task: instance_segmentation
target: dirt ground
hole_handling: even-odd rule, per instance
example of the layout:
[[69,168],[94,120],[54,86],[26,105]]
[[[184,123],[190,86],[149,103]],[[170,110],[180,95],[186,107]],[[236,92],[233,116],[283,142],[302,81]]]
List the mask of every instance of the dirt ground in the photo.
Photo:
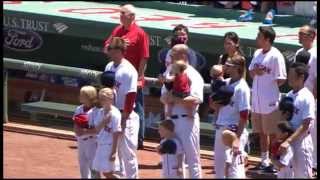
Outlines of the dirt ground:
[[[77,156],[77,146],[75,141],[46,137],[42,136],[18,133],[3,131],[3,155],[4,167],[3,165],[4,178],[80,178]],[[160,160],[160,156],[152,149],[138,150],[139,174],[140,178],[160,178],[161,169],[157,165]],[[213,169],[213,159],[201,159],[201,163],[203,170],[203,178],[214,178]]]

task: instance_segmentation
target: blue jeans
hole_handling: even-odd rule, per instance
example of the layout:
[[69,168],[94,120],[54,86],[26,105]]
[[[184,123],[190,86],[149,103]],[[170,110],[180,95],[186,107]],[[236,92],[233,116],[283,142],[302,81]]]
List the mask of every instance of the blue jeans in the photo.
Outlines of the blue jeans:
[[138,138],[138,142],[143,142],[144,138],[145,127],[144,108],[144,100],[143,89],[139,88],[137,90],[137,94],[135,102],[135,106],[134,111],[138,114],[139,118],[140,125],[139,129]]

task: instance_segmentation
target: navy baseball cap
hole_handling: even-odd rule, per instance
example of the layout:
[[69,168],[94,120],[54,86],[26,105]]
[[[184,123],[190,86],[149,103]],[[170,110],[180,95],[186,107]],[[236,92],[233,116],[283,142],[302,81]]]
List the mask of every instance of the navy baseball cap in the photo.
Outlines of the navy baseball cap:
[[114,87],[115,85],[115,72],[111,71],[106,71],[102,73],[100,79],[102,85],[108,87]]

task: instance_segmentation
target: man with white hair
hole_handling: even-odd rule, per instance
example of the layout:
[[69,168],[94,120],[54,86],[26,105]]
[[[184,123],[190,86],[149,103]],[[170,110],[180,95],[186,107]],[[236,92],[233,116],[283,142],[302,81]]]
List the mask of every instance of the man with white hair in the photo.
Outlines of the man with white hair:
[[[197,112],[199,106],[203,101],[203,93],[204,83],[203,79],[199,73],[188,63],[188,46],[184,44],[178,44],[173,47],[170,55],[173,62],[179,60],[183,60],[187,64],[187,68],[185,72],[189,78],[191,86],[190,87],[190,96],[183,98],[177,98],[173,97],[174,103],[172,110],[172,114],[170,118],[174,122],[175,126],[175,132],[179,141],[181,142],[183,149],[186,161],[188,165],[189,172],[190,178],[201,178],[202,176],[200,160],[200,120],[199,116]],[[196,111],[194,111],[192,117],[188,116],[187,107],[185,106],[196,107]],[[162,86],[162,95],[166,93],[166,88]],[[170,65],[166,70],[170,71],[171,67]],[[165,103],[162,99],[160,100]]]
[[104,51],[107,55],[107,50],[112,37],[120,37],[125,39],[127,47],[124,53],[125,58],[134,66],[138,73],[138,85],[137,96],[135,102],[135,107],[134,111],[139,115],[140,123],[139,133],[138,138],[138,149],[143,149],[143,143],[145,127],[144,116],[144,98],[143,94],[144,80],[144,75],[147,61],[149,57],[149,38],[142,28],[137,25],[135,21],[136,11],[135,7],[130,4],[120,5],[120,24],[113,30],[111,34],[108,38],[104,43]]

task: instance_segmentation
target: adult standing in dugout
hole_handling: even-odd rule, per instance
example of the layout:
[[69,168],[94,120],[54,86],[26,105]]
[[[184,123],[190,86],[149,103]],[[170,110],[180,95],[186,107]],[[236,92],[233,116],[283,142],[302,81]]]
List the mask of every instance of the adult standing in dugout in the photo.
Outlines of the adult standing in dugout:
[[108,38],[104,43],[104,51],[107,55],[109,45],[112,37],[119,37],[123,38],[126,42],[127,49],[124,53],[124,57],[134,66],[138,73],[138,79],[137,94],[135,102],[135,106],[134,110],[139,116],[140,126],[139,130],[138,143],[138,149],[143,149],[143,144],[145,127],[144,116],[144,97],[143,93],[144,81],[144,75],[148,58],[149,58],[149,38],[142,28],[137,25],[135,21],[136,11],[135,7],[131,4],[128,4],[120,6],[120,22],[121,24],[116,27]]
[[256,166],[250,170],[262,170],[265,172],[274,173],[276,172],[270,162],[269,153],[269,148],[276,136],[277,130],[277,123],[280,118],[280,113],[278,109],[278,104],[281,96],[279,87],[285,83],[287,76],[285,62],[284,58],[280,51],[272,45],[276,36],[276,34],[272,27],[266,26],[260,26],[256,41],[258,48],[255,52],[249,68],[250,74],[253,80],[252,89],[252,114],[251,118],[254,133],[259,133],[260,138],[261,162]]
[[116,95],[115,106],[120,110],[121,114],[121,119],[122,135],[119,141],[119,149],[118,149],[120,161],[122,175],[126,178],[138,178],[138,173],[137,148],[139,124],[139,118],[137,114],[133,111],[134,105],[137,89],[137,79],[138,75],[133,66],[129,61],[124,58],[124,54],[126,46],[123,38],[117,37],[113,37],[110,42],[110,44],[108,47],[108,53],[112,61],[106,65],[105,71],[110,71],[115,72],[115,83]]
[[[298,50],[297,49],[296,55],[300,52],[304,50],[308,51],[311,55],[309,60],[308,63],[308,73],[309,73],[308,77],[305,82],[304,86],[310,90],[313,94],[316,101],[317,101],[317,49],[315,45],[314,47],[314,41],[316,37],[316,29],[308,25],[303,25],[299,30],[298,36],[299,38],[299,42],[302,46],[303,47]],[[312,165],[314,173],[316,173],[317,169],[317,120],[316,118],[314,122],[312,125],[311,134],[314,147],[313,154],[313,165]],[[316,102],[315,105],[317,105]],[[317,107],[314,108],[317,109]]]
[[[189,65],[188,58],[188,46],[184,44],[178,44],[173,47],[170,55],[173,62],[177,60],[181,60],[185,61],[187,65],[187,69],[185,71],[189,78],[191,82],[190,91],[190,96],[183,98],[174,98],[174,104],[172,108],[172,114],[171,118],[175,125],[175,130],[176,134],[182,145],[186,161],[188,165],[189,173],[190,178],[202,178],[202,173],[200,161],[200,119],[199,115],[197,111],[199,106],[203,101],[203,95],[204,83],[203,79],[196,69]],[[195,110],[192,119],[187,115],[188,113],[185,106],[196,106],[196,112]],[[162,94],[166,93],[166,88],[162,86]]]

